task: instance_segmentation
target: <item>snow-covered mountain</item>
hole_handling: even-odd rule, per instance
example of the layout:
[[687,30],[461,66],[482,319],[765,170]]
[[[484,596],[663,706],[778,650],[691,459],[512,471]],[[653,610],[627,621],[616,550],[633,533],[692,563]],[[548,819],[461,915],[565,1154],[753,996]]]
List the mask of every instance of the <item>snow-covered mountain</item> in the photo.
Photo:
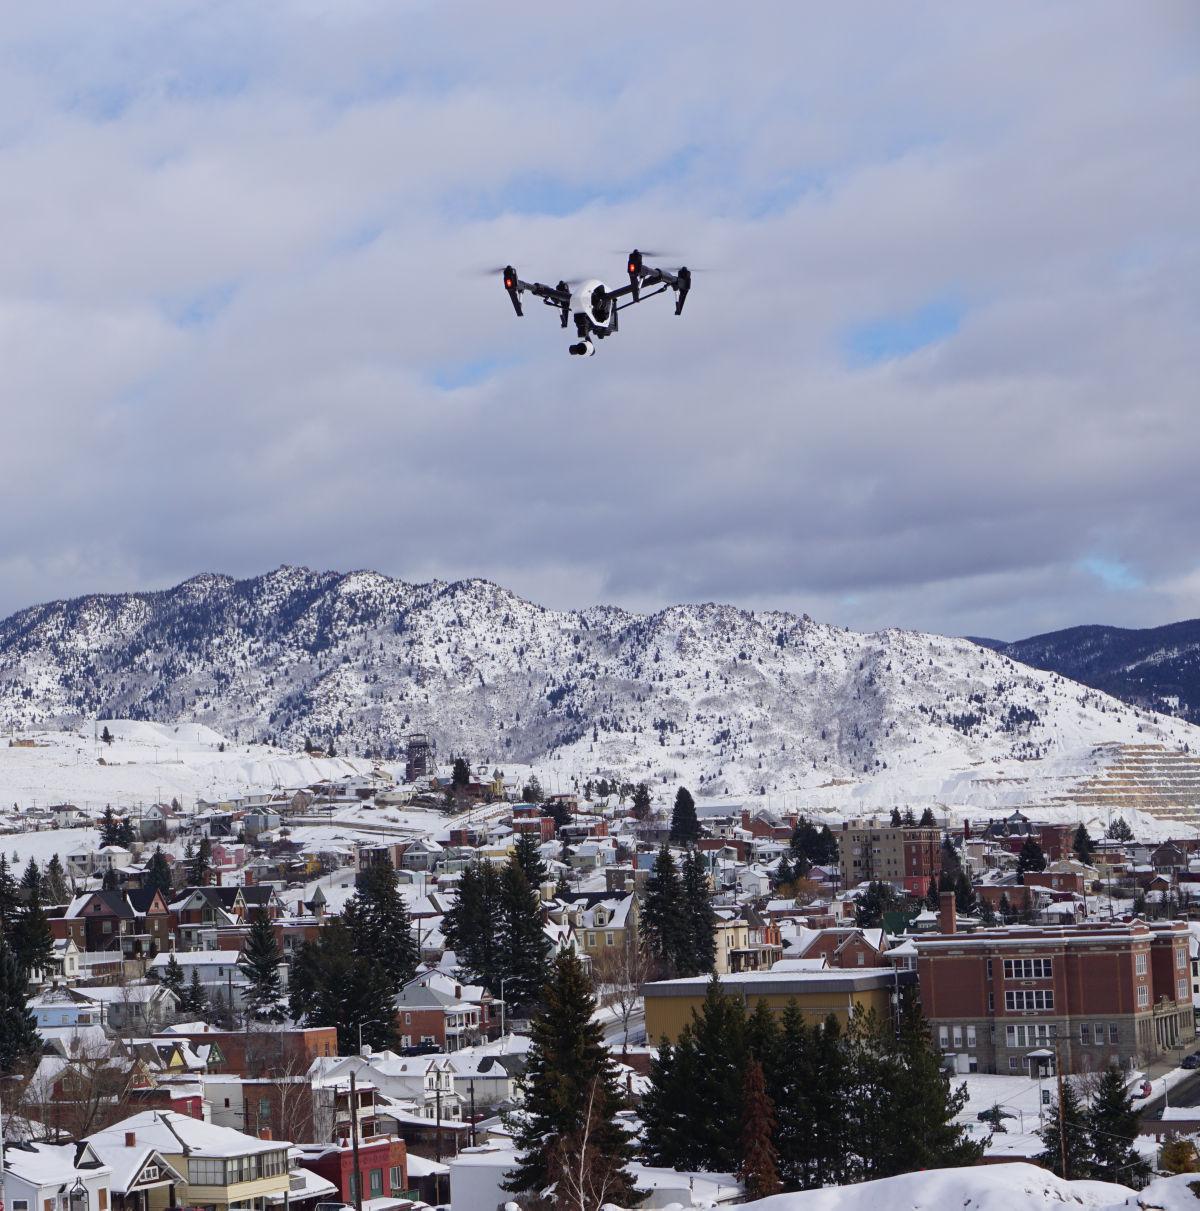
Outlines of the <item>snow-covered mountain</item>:
[[71,725],[95,716],[202,722],[239,741],[264,740],[295,748],[308,737],[346,753],[395,755],[409,730],[430,731],[443,755],[457,751],[490,763],[559,761],[564,772],[614,772],[666,781],[680,777],[708,795],[891,781],[898,772],[917,780],[930,771],[1061,767],[1064,759],[1078,773],[1095,745],[1119,740],[1200,746],[1200,729],[1156,715],[960,639],[895,630],[862,634],[781,612],[754,612],[713,604],[675,606],[645,617],[607,606],[567,612],[546,610],[484,580],[412,585],[371,572],[321,573],[286,567],[251,580],[204,574],[163,592],[89,597],[28,608],[0,623],[0,724],[7,728]]

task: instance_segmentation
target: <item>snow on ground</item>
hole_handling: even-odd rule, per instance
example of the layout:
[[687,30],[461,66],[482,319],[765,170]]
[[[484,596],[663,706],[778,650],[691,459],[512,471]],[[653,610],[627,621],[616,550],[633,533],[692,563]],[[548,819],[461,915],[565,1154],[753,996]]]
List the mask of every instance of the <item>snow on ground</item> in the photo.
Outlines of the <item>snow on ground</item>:
[[[1050,1172],[1024,1162],[912,1173],[862,1184],[787,1194],[743,1204],[758,1211],[955,1211],[1038,1211],[1061,1206],[1084,1211],[1114,1211],[1137,1208],[1137,1196],[1129,1188],[1109,1183],[1085,1181],[1064,1182]],[[1193,1201],[1190,1211],[1200,1211],[1200,1202]]]
[[27,806],[68,802],[97,815],[110,802],[115,808],[176,798],[189,810],[200,797],[208,800],[303,786],[324,779],[371,771],[373,762],[351,758],[315,758],[262,745],[238,745],[200,723],[173,725],[111,719],[98,725],[97,731],[107,726],[115,739],[111,745],[95,738],[91,727],[78,731],[34,731],[21,734],[36,741],[38,748],[12,747],[0,741],[0,803]]
[[18,877],[31,858],[36,861],[40,868],[44,868],[53,854],[57,853],[65,869],[67,854],[85,847],[93,848],[99,845],[99,830],[89,828],[57,829],[19,834],[8,834],[0,836],[0,848]]

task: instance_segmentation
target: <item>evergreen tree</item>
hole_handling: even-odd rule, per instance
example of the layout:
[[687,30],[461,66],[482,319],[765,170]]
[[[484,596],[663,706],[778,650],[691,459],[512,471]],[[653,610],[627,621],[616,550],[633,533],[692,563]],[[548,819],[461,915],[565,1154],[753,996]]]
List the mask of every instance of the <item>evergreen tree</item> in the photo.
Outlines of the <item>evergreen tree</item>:
[[504,982],[504,993],[510,1003],[524,1008],[536,1005],[548,977],[552,945],[544,929],[539,896],[530,888],[520,864],[514,858],[509,861],[500,876],[496,925],[496,947],[499,973]]
[[339,1052],[346,1055],[357,1052],[361,1028],[361,1042],[380,1051],[393,1046],[396,1040],[394,999],[388,974],[377,965],[356,953],[353,936],[344,918],[334,918],[322,927],[316,939],[302,944],[296,954],[289,983],[289,1008],[293,1018],[307,1026],[333,1026],[337,1032]]
[[856,924],[861,928],[876,928],[882,925],[884,913],[896,910],[901,904],[901,899],[890,885],[881,881],[872,881],[858,898],[855,905],[856,915]]
[[891,809],[889,827],[902,827],[903,821],[899,808],[895,806]]
[[1111,822],[1105,834],[1108,839],[1123,842],[1131,841],[1134,835],[1130,826],[1123,817],[1117,816]]
[[540,1192],[558,1180],[555,1152],[556,1141],[571,1139],[589,1124],[589,1143],[600,1163],[606,1165],[614,1181],[605,1198],[618,1205],[632,1206],[639,1195],[622,1167],[631,1156],[627,1136],[614,1117],[622,1105],[616,1074],[599,1025],[593,1019],[595,1004],[583,966],[572,952],[564,952],[556,957],[544,995],[543,1008],[533,1020],[526,1071],[522,1079],[524,1102],[511,1121],[519,1154],[517,1167],[509,1172],[505,1188],[513,1192]]
[[106,805],[100,824],[100,846],[103,847],[117,844],[117,834],[118,822],[113,812],[111,805]]
[[236,1022],[232,1007],[223,989],[217,984],[213,993],[208,997],[203,1019],[210,1025],[222,1031],[230,1031],[236,1028]]
[[1096,1179],[1141,1188],[1150,1176],[1150,1167],[1134,1147],[1139,1130],[1139,1114],[1132,1106],[1132,1099],[1127,1092],[1125,1076],[1117,1066],[1110,1066],[1105,1069],[1097,1085],[1086,1114],[1087,1131],[1092,1157],[1091,1176]]
[[[1052,1107],[1045,1125],[1038,1133],[1045,1147],[1045,1151],[1034,1160],[1066,1180],[1075,1180],[1088,1177],[1091,1173],[1092,1157],[1086,1113],[1081,1105],[1078,1095],[1069,1079],[1064,1079],[1061,1088],[1061,1102]],[[1065,1171],[1063,1165],[1064,1139],[1066,1164]],[[1065,1130],[1060,1132],[1060,1115]]]
[[1074,835],[1072,848],[1074,855],[1081,863],[1090,864],[1094,851],[1094,844],[1084,824],[1080,823]]
[[169,957],[160,977],[161,984],[174,993],[178,999],[178,1009],[182,1009],[187,995],[185,991],[183,971],[173,951]]
[[524,787],[522,793],[522,798],[524,802],[531,803],[541,803],[544,799],[544,793],[539,780],[536,775],[532,775]]
[[961,915],[973,915],[977,909],[976,896],[973,887],[965,870],[960,870],[954,886],[956,912]]
[[683,861],[681,875],[681,891],[686,947],[679,955],[677,965],[681,975],[691,976],[712,972],[715,961],[716,935],[716,916],[710,897],[709,879],[699,851],[689,848]]
[[939,857],[940,868],[939,881],[939,891],[954,891],[962,868],[961,860],[957,849],[947,836],[942,842]]
[[920,827],[936,827],[937,823],[936,818],[931,807],[925,807],[922,813],[918,823]]
[[471,773],[469,764],[464,757],[456,757],[453,762],[451,781],[452,786],[457,790],[465,790],[471,780]]
[[109,867],[105,871],[102,877],[101,885],[103,891],[118,891],[120,888],[120,881],[116,867]]
[[117,821],[113,843],[124,848],[129,848],[134,844],[136,837],[133,827],[128,818],[124,817]]
[[471,979],[485,985],[494,996],[500,996],[500,968],[495,925],[499,911],[499,878],[494,866],[489,862],[475,861],[464,870],[459,878],[455,903],[444,916],[443,931],[447,948],[454,951],[459,969]]
[[31,857],[21,879],[20,888],[23,894],[22,898],[27,900],[32,897],[42,898],[43,889],[41,872],[35,860]]
[[812,1116],[810,1123],[811,1180],[805,1184],[812,1187],[845,1184],[850,1174],[849,1160],[857,1139],[857,1125],[853,1120],[850,1100],[847,1095],[851,1084],[846,1044],[838,1019],[831,1013],[822,1025],[813,1032],[812,1060],[811,1067],[816,1078],[807,1092]]
[[989,900],[981,896],[976,896],[976,914],[982,923],[988,926],[994,926],[997,922],[997,915]]
[[1001,922],[1004,924],[1010,923],[1014,915],[1012,907],[1006,893],[1002,891],[998,904],[998,914]]
[[373,864],[360,874],[351,916],[347,921],[353,938],[355,953],[376,966],[385,974],[394,995],[416,974],[420,957],[407,903],[400,893],[397,872],[389,860]]
[[1045,856],[1039,844],[1033,837],[1027,838],[1018,854],[1017,869],[1018,875],[1022,875],[1028,871],[1039,872],[1043,871],[1046,866]]
[[198,968],[193,966],[189,983],[184,993],[178,1009],[179,1015],[189,1021],[202,1019],[206,1013],[207,1005],[207,998],[199,976]]
[[640,930],[642,943],[648,955],[670,973],[675,974],[680,955],[685,952],[687,940],[683,917],[683,888],[673,854],[666,844],[660,848],[648,878],[640,915]]
[[907,994],[902,1001],[900,1028],[895,1048],[901,1075],[888,1097],[888,1119],[891,1130],[887,1173],[894,1174],[916,1169],[936,1169],[976,1164],[982,1155],[982,1145],[971,1140],[966,1127],[953,1121],[967,1102],[967,1091],[964,1083],[954,1090],[915,997]]
[[38,1034],[34,1016],[28,1007],[26,972],[6,942],[4,935],[0,933],[0,1075],[8,1075],[24,1063],[33,1060],[42,1049],[42,1040]]
[[62,864],[56,851],[52,856],[47,866],[45,877],[46,887],[46,902],[53,905],[59,905],[67,903],[70,898],[70,891]]
[[556,899],[563,900],[569,899],[572,893],[569,883],[567,880],[565,870],[560,870],[555,884],[554,895]]
[[649,787],[647,783],[641,781],[633,791],[631,807],[631,813],[638,820],[647,820],[651,813],[651,796]]
[[739,1165],[743,1073],[747,1056],[745,1010],[741,999],[723,996],[719,979],[714,975],[708,985],[704,1002],[684,1028],[665,1063],[652,1070],[652,1084],[642,1101],[641,1112],[648,1156],[652,1163],[683,1169],[735,1172]]
[[212,845],[209,835],[203,835],[190,865],[188,875],[192,886],[200,887],[208,885],[211,877],[212,863]]
[[39,878],[29,897],[19,909],[12,927],[12,948],[17,961],[28,978],[36,972],[44,976],[48,973],[54,953],[54,941],[47,917],[41,903]]
[[815,847],[815,851],[812,855],[812,861],[814,865],[827,866],[835,866],[838,862],[838,850],[836,840],[828,824],[823,824],[817,835]]
[[753,1200],[766,1198],[778,1193],[781,1188],[777,1164],[778,1159],[774,1139],[776,1124],[774,1106],[767,1092],[762,1064],[756,1059],[751,1058],[746,1066],[742,1095],[742,1117],[740,1139],[741,1162],[738,1171],[748,1197]]
[[547,881],[549,876],[546,864],[540,853],[540,843],[537,837],[531,833],[526,832],[518,836],[514,848],[514,857],[520,866],[530,886],[535,889],[539,888]]
[[937,911],[940,905],[940,891],[937,879],[931,874],[925,897],[926,906],[933,911]]
[[170,895],[172,881],[171,874],[171,868],[160,846],[156,846],[155,851],[147,865],[144,884],[146,888],[160,891],[166,897]]
[[107,745],[112,745],[114,738],[106,724],[102,729],[101,740]]
[[279,1022],[284,1018],[279,1006],[282,990],[279,966],[283,959],[269,919],[262,913],[254,918],[238,963],[250,984],[246,1000],[247,1017],[258,1021]]
[[5,934],[13,925],[15,921],[19,903],[16,884],[13,878],[7,857],[0,852],[0,935]]
[[902,821],[905,827],[917,827],[917,819],[911,807],[906,807],[903,812]]
[[686,787],[680,786],[676,793],[670,826],[669,839],[673,844],[690,844],[699,839],[701,831],[696,811],[694,799]]
[[780,1044],[775,1062],[763,1065],[768,1077],[768,1090],[773,1100],[777,1123],[776,1140],[779,1174],[784,1187],[789,1190],[809,1187],[815,1184],[816,1153],[814,1131],[817,1125],[811,1097],[824,1076],[814,1068],[814,1034],[793,998],[786,1006],[780,1022]]

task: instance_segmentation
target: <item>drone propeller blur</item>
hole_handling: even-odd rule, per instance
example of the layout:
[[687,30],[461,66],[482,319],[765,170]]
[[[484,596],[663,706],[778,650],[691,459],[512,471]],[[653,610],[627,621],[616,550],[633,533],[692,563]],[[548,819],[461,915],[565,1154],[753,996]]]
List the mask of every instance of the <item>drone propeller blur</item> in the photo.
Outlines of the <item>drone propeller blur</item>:
[[573,285],[562,279],[553,287],[537,282],[523,282],[510,264],[501,271],[504,288],[518,317],[523,315],[521,295],[528,292],[559,312],[561,327],[566,328],[573,318],[578,341],[568,347],[572,356],[592,356],[596,350],[592,339],[601,340],[617,333],[619,311],[669,290],[675,292],[675,315],[681,314],[691,286],[691,273],[685,265],[673,271],[644,264],[644,257],[656,255],[634,249],[627,258],[628,284],[610,291],[599,279],[589,279]]

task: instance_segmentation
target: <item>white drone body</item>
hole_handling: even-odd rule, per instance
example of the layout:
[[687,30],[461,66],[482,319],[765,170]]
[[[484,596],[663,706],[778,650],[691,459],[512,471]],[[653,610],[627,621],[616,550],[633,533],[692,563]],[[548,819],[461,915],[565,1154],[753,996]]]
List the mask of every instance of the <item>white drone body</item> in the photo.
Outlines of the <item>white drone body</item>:
[[[685,266],[673,271],[643,265],[643,253],[635,249],[628,258],[627,271],[630,284],[610,291],[600,279],[588,279],[572,287],[562,280],[554,288],[538,282],[522,282],[511,264],[501,271],[504,287],[518,317],[524,314],[519,295],[528,291],[559,312],[561,325],[565,329],[573,319],[579,341],[568,348],[573,356],[592,356],[596,351],[591,338],[603,339],[618,332],[618,311],[668,289],[675,291],[675,314],[680,315],[692,282],[690,272]],[[651,288],[645,295],[643,288]]]

